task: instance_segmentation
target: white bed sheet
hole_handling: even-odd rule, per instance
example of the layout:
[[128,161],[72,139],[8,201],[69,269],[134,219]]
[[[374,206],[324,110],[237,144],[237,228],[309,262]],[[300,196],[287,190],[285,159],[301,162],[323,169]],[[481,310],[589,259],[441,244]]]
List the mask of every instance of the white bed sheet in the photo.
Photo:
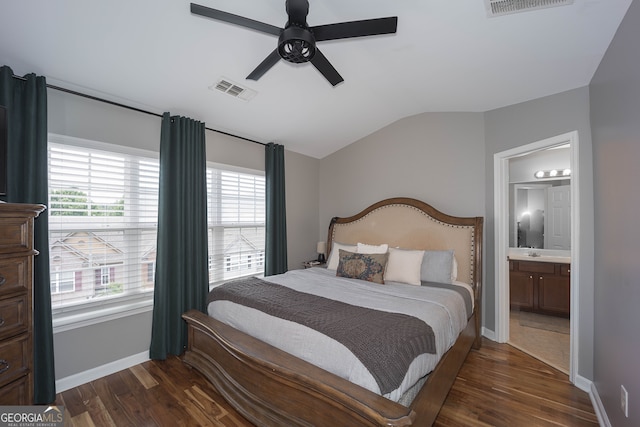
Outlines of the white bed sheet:
[[[400,386],[384,396],[396,402],[419,379],[433,370],[440,358],[453,344],[468,322],[464,300],[458,292],[442,289],[388,282],[384,285],[359,280],[336,277],[334,271],[321,268],[312,268],[304,270],[293,270],[281,275],[271,276],[264,279],[296,290],[355,305],[385,311],[407,314],[421,319],[431,326],[435,335],[437,354],[422,354],[412,362]],[[233,327],[376,393],[381,394],[375,379],[362,363],[342,344],[312,329],[293,322],[274,317],[252,308],[248,308],[228,301],[222,300],[209,303],[208,310],[209,315]]]

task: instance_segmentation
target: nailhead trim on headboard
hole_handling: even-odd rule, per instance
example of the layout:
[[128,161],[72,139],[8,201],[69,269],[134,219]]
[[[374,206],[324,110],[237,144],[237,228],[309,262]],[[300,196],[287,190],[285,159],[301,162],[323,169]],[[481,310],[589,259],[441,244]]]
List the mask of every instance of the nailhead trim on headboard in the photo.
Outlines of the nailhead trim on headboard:
[[374,213],[385,208],[398,207],[413,209],[435,223],[444,226],[461,229],[470,229],[471,235],[470,248],[471,248],[469,264],[470,268],[470,276],[471,284],[473,285],[475,277],[474,276],[474,271],[475,239],[475,227],[472,225],[456,225],[443,222],[433,217],[421,209],[407,204],[389,204],[376,208],[362,217],[354,221],[344,224],[333,224],[332,241],[335,241],[336,227],[345,227],[363,221],[368,217]]

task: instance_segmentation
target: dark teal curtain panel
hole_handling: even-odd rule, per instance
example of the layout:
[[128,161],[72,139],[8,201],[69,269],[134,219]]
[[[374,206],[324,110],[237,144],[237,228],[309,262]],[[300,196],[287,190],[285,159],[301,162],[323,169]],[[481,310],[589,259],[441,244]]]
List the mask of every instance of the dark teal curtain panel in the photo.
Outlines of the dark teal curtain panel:
[[266,203],[266,223],[265,276],[280,274],[287,271],[287,244],[286,221],[285,175],[284,147],[278,144],[270,143],[265,146],[265,171],[266,187],[265,191]]
[[[15,78],[12,69],[4,65],[0,70],[0,104],[7,106],[9,131],[7,154],[7,193],[4,201],[12,203],[48,204],[47,142],[47,93],[45,78],[29,74],[21,78]],[[45,210],[34,222],[34,244],[39,253],[34,260],[34,305],[33,309],[34,359],[34,403],[39,404],[48,404],[55,401],[55,381],[49,261],[48,216]]]
[[160,167],[158,228],[152,333],[150,349],[150,359],[165,360],[169,354],[180,355],[187,345],[187,327],[181,316],[186,310],[193,309],[204,311],[208,292],[208,247],[205,128],[204,123],[187,118],[174,116],[164,113],[162,120],[160,150]]

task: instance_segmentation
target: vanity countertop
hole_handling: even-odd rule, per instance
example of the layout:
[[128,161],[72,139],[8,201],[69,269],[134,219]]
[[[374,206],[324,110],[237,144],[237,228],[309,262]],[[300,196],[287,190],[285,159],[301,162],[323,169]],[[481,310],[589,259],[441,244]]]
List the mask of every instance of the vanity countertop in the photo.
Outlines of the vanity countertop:
[[537,262],[562,263],[568,264],[571,263],[571,255],[570,251],[562,250],[550,250],[526,248],[509,248],[508,253],[508,259],[515,260],[521,260]]

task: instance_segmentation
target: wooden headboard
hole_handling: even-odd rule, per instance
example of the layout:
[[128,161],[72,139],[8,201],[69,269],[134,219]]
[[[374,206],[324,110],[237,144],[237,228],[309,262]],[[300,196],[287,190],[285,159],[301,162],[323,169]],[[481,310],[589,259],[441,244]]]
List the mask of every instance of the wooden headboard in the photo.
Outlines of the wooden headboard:
[[458,266],[458,280],[474,286],[476,298],[475,306],[479,310],[481,302],[483,217],[457,217],[444,214],[426,203],[412,198],[392,198],[375,203],[361,212],[351,217],[334,217],[330,223],[326,248],[331,251],[333,241],[345,244],[354,244],[358,243],[377,244],[387,243],[391,247],[425,250],[453,250]]

